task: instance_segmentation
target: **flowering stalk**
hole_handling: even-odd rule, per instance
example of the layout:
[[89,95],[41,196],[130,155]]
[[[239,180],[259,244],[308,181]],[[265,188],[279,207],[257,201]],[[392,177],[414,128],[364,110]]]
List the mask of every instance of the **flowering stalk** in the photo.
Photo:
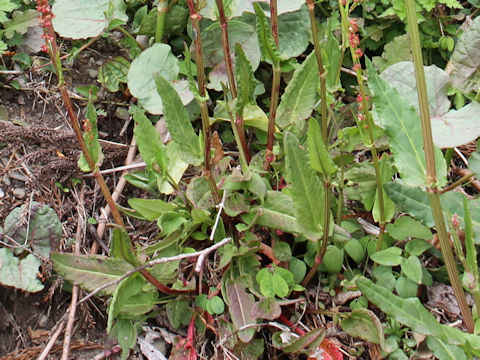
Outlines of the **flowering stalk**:
[[379,234],[376,249],[380,250],[382,246],[386,223],[383,190],[383,183],[380,170],[379,157],[374,143],[373,126],[373,122],[368,103],[369,98],[366,94],[362,68],[360,60],[363,55],[363,50],[359,48],[360,42],[358,34],[358,26],[356,17],[348,20],[347,15],[349,12],[349,5],[348,1],[338,0],[342,21],[342,32],[348,35],[348,39],[350,51],[353,63],[353,70],[356,75],[359,88],[359,93],[357,96],[357,100],[359,112],[357,115],[357,123],[361,131],[366,128],[370,144],[364,144],[368,146],[371,152],[375,171],[376,183],[378,194],[380,222],[379,223],[380,232]]
[[[42,46],[42,50],[46,51],[49,55],[58,78],[58,86],[63,100],[73,129],[78,143],[92,173],[99,186],[110,209],[116,225],[124,229],[125,225],[109,189],[97,165],[88,150],[80,128],[79,122],[72,105],[63,76],[63,70],[61,65],[60,54],[56,40],[56,36],[52,24],[53,15],[47,0],[37,0],[37,9],[41,14],[39,18],[40,25],[44,28],[43,38],[46,43]],[[139,271],[145,278],[160,291],[166,294],[173,294],[184,293],[184,291],[171,289],[157,280],[154,276],[145,269]],[[84,123],[87,131],[91,125],[87,119]]]

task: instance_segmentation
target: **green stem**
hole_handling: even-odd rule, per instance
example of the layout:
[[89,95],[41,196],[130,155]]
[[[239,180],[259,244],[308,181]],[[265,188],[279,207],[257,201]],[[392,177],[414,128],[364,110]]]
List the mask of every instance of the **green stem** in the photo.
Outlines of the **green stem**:
[[[197,72],[197,78],[199,91],[201,96],[205,98],[206,90],[206,86],[204,66],[202,44],[199,22],[201,18],[197,11],[198,5],[194,3],[194,0],[187,0],[193,29],[194,30],[195,56]],[[204,137],[204,175],[209,185],[214,200],[216,204],[220,203],[221,199],[218,188],[216,184],[210,169],[211,140],[210,131],[210,127],[207,104],[204,100],[200,105],[202,124],[202,129]]]
[[[365,127],[366,127],[370,144],[368,145],[372,155],[372,160],[374,165],[377,191],[378,191],[379,211],[380,218],[379,225],[380,230],[376,247],[377,251],[381,249],[383,242],[386,221],[385,218],[385,213],[382,176],[380,171],[379,158],[374,141],[373,128],[374,124],[369,109],[363,77],[362,70],[359,58],[354,49],[350,45],[350,51],[353,62],[359,88],[359,93],[361,97],[361,101],[363,116],[366,122]],[[343,5],[341,0],[339,0],[339,4],[342,21],[342,32],[348,35],[349,29],[349,25],[346,13],[348,10]],[[362,126],[360,123],[358,126]]]
[[156,23],[155,42],[159,44],[162,40],[164,34],[165,28],[165,24],[166,14],[168,10],[168,0],[159,0],[157,7],[157,16]]
[[467,181],[475,175],[475,173],[474,172],[470,172],[470,173],[462,177],[456,181],[449,185],[443,189],[438,192],[441,194],[445,193],[454,189],[458,186],[462,184]]
[[[221,32],[222,44],[227,73],[232,99],[237,98],[237,93],[235,80],[234,76],[231,56],[228,35],[228,23],[227,23],[224,11],[223,0],[216,0],[216,4],[219,11],[219,16],[221,27]],[[238,149],[242,148],[243,156],[246,161],[247,165],[250,161],[250,156],[246,140],[244,126],[244,122],[242,114],[236,114],[236,121],[232,121],[232,129],[237,135],[236,137]],[[233,130],[233,126],[237,129]]]
[[337,203],[336,225],[340,225],[342,220],[344,195],[344,165],[343,152],[340,152],[340,179],[338,189],[338,194],[339,192]]
[[121,26],[118,26],[117,29],[125,36],[135,41],[138,46],[142,51],[145,50],[145,47],[141,44],[127,31]]
[[407,22],[414,62],[421,121],[427,172],[426,177],[427,192],[443,255],[450,281],[461,312],[464,323],[469,332],[473,333],[474,327],[474,323],[472,315],[466,302],[465,296],[451,248],[437,187],[436,169],[431,125],[429,107],[422,55],[416,12],[414,0],[406,0]]

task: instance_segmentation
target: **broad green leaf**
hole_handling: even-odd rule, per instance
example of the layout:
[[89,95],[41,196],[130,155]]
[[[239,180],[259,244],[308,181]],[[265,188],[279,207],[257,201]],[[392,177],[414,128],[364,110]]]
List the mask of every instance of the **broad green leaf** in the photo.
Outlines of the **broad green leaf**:
[[127,76],[130,64],[124,57],[119,56],[112,59],[108,60],[103,64],[100,67],[98,71],[98,81],[106,87],[106,88],[112,92],[115,92],[119,90],[119,83],[127,83]]
[[112,328],[110,335],[115,338],[116,337],[121,348],[122,349],[121,360],[126,360],[129,354],[129,351],[134,348],[137,338],[137,333],[136,326],[134,326],[133,321],[128,319],[119,319],[116,323]]
[[337,168],[333,162],[330,158],[327,147],[323,140],[320,127],[316,119],[311,118],[309,121],[308,128],[307,139],[308,137],[308,146],[310,163],[312,168],[320,173],[327,175],[330,175],[336,172]]
[[[97,255],[84,256],[64,253],[52,253],[51,256],[54,265],[54,269],[65,279],[89,291],[93,290],[119,278],[128,271],[134,268],[124,260]],[[103,294],[111,294],[114,290],[116,286],[110,286],[101,292]]]
[[404,248],[405,252],[411,255],[419,256],[425,252],[427,250],[433,246],[430,243],[425,240],[421,239],[415,239],[408,241]]
[[133,249],[132,243],[130,237],[125,229],[118,226],[115,226],[111,243],[110,255],[114,257],[123,259],[133,266],[137,267],[140,263]]
[[302,233],[307,239],[316,241],[322,236],[323,232],[324,212],[324,207],[318,204],[323,204],[324,198],[324,192],[323,187],[315,171],[310,167],[307,154],[304,149],[300,145],[297,138],[292,133],[286,132],[284,140],[284,146],[286,157],[286,167],[289,180],[291,183],[291,193],[293,201],[295,215],[300,229]]
[[[267,132],[268,128],[268,118],[264,111],[256,104],[248,104],[244,105],[243,114],[244,125],[262,130],[262,131]],[[225,102],[218,100],[217,102],[217,106],[215,110],[214,117],[210,119],[210,124],[220,121],[230,122],[229,114],[228,114]],[[235,103],[236,99],[232,102]]]
[[[36,254],[48,258],[51,251],[55,251],[59,245],[63,233],[62,229],[62,225],[55,211],[48,206],[38,202],[35,201],[15,208],[10,212],[5,219],[2,233],[16,241],[17,243],[29,246],[33,249]],[[30,214],[26,218],[25,214]]]
[[175,190],[170,183],[170,180],[172,180],[178,185],[184,173],[188,169],[189,163],[182,160],[187,157],[184,152],[180,149],[180,145],[174,141],[170,141],[166,147],[166,156],[169,160],[168,173],[170,178],[168,179],[157,178],[157,187],[159,192],[167,195],[172,194]]
[[21,290],[34,293],[43,290],[44,286],[37,276],[39,268],[42,264],[42,261],[32,254],[28,254],[25,258],[21,259],[18,258],[13,255],[12,251],[6,248],[0,248],[0,284],[17,288]]
[[335,245],[331,244],[332,245],[328,245],[324,256],[322,264],[326,269],[330,273],[335,274],[341,271],[344,260],[344,250],[339,248]]
[[398,277],[395,285],[395,289],[398,295],[402,298],[413,298],[417,297],[418,291],[418,285],[407,277],[403,275],[402,275]]
[[373,63],[379,72],[381,72],[391,65],[401,61],[411,61],[412,57],[409,38],[407,34],[403,34],[395,37],[389,42],[385,46],[381,57],[379,56],[375,56],[371,59]]
[[[480,104],[474,101],[458,110],[450,109],[451,104],[447,94],[450,84],[450,79],[448,73],[432,64],[432,66],[424,67],[430,111],[432,126],[433,140],[436,145],[442,148],[461,146],[474,140],[480,136],[480,126],[478,123],[476,115],[480,112]],[[419,112],[418,99],[414,67],[413,62],[406,61],[399,62],[389,67],[379,76],[386,81],[397,90],[402,97]]]
[[167,316],[171,324],[174,329],[178,329],[182,325],[188,325],[192,315],[192,311],[189,307],[189,303],[187,299],[183,298],[176,298],[178,299],[173,299],[168,302],[166,308]]
[[371,259],[381,265],[390,266],[397,266],[401,264],[403,259],[401,255],[402,249],[398,247],[391,247],[384,250],[378,251],[371,255]]
[[279,45],[278,50],[282,59],[286,59],[295,58],[302,54],[307,48],[310,43],[310,24],[309,13],[306,5],[304,5],[297,11],[285,13],[278,16],[278,29]]
[[252,67],[249,60],[245,54],[240,44],[236,43],[235,46],[235,53],[236,57],[235,66],[235,75],[237,87],[237,92],[238,96],[237,101],[235,105],[235,111],[237,115],[242,115],[246,104],[254,103],[254,92],[256,85]]
[[[391,150],[394,156],[394,162],[396,167],[400,173],[404,182],[408,185],[414,187],[425,187],[426,183],[426,171],[425,154],[423,150],[423,142],[420,118],[413,107],[400,97],[397,91],[386,82],[378,76],[371,62],[367,61],[367,65],[369,80],[369,87],[373,96],[373,102],[375,106],[375,111],[378,123],[385,128],[385,132],[389,140]],[[434,149],[437,174],[437,184],[441,186],[446,183],[446,164],[440,149],[436,148]]]
[[[396,172],[396,169],[392,165],[389,156],[383,156],[381,160],[379,161],[380,165],[380,171],[381,183],[384,184],[388,182]],[[383,197],[384,215],[384,221],[388,222],[392,219],[395,214],[394,202],[387,195],[384,190],[382,193]],[[377,187],[375,187],[375,194],[372,212],[373,217],[376,222],[381,221],[380,214],[380,207],[379,192]]]
[[294,277],[294,282],[297,284],[301,283],[301,282],[304,278],[305,277],[307,268],[305,262],[296,258],[291,258],[290,262],[289,263],[289,269],[292,273]]
[[[207,87],[218,91],[222,91],[221,83],[228,84],[228,79],[222,45],[221,34],[221,27],[219,22],[215,22],[204,29],[201,34],[202,38],[202,47],[205,63],[205,67],[213,69],[208,74],[209,83]],[[261,55],[257,35],[253,26],[243,22],[233,19],[228,22],[228,35],[229,39],[230,53],[233,54],[236,44],[240,45],[251,65],[254,72],[259,66]]]
[[262,268],[257,274],[256,279],[257,283],[260,285],[260,290],[263,296],[267,297],[268,298],[274,298],[276,294],[274,283],[273,275],[270,270],[271,269],[266,268]]
[[12,19],[4,22],[3,27],[3,34],[7,39],[11,39],[15,34],[15,33],[24,34],[27,32],[28,28],[34,26],[38,25],[38,17],[39,13],[32,9],[28,9],[24,11],[14,11],[12,15]]
[[184,160],[198,166],[202,161],[202,149],[198,138],[192,125],[187,112],[174,88],[172,86],[166,79],[159,74],[155,74],[154,77],[157,90],[163,101],[163,109],[168,129],[172,138],[179,146],[182,151],[182,153]]
[[463,199],[464,212],[465,232],[465,262],[466,260],[464,277],[467,282],[467,288],[478,292],[479,286],[479,276],[478,271],[477,252],[473,236],[472,222],[471,218],[471,214],[469,208],[468,201],[465,196]]
[[258,35],[258,41],[262,56],[262,60],[272,65],[278,66],[281,60],[279,51],[276,45],[272,34],[271,29],[266,16],[262,9],[258,3],[254,3],[254,8],[256,16],[256,31]]
[[340,76],[339,74],[342,57],[341,47],[337,39],[332,31],[327,31],[327,40],[324,47],[322,45],[322,52],[325,70],[326,72],[325,76],[327,89],[331,94],[341,89]]
[[[107,16],[109,10],[110,0],[83,1],[56,0],[52,7],[52,11],[55,16],[52,22],[55,30],[61,37],[76,39],[82,39],[98,36],[105,30],[111,19]],[[114,12],[111,16],[112,19],[119,19],[124,21],[128,21],[128,17],[123,10],[123,2],[118,1],[114,1]]]
[[290,124],[301,124],[304,120],[310,116],[317,100],[317,88],[319,81],[318,72],[318,68],[314,51],[313,51],[295,72],[282,95],[280,103],[277,110],[276,122],[279,127],[284,127]]
[[264,204],[252,208],[252,212],[257,215],[256,224],[274,229],[278,229],[290,233],[298,233],[300,230],[294,214],[292,198],[287,194],[277,191],[267,191],[267,195]]
[[431,349],[436,358],[440,360],[466,360],[467,358],[464,350],[457,346],[453,345],[449,345],[434,336],[428,336],[426,339],[427,346]]
[[206,302],[206,310],[212,315],[216,314],[218,315],[223,313],[225,308],[225,305],[222,299],[218,296],[214,296]]
[[[388,194],[398,206],[410,215],[421,222],[428,227],[433,227],[434,223],[427,194],[422,190],[418,188],[412,188],[400,183],[389,183],[384,186]],[[457,215],[462,224],[464,223],[463,194],[451,191],[440,195],[440,198],[443,208],[453,215]],[[478,234],[480,234],[480,199],[472,199],[468,201],[472,220],[473,232],[478,243],[479,239]]]
[[431,240],[433,236],[432,233],[428,227],[410,217],[406,216],[401,216],[396,220],[394,224],[387,224],[386,229],[389,235],[396,240],[403,241],[409,237],[414,237],[422,239]]
[[141,215],[145,220],[151,221],[156,219],[161,216],[164,212],[173,210],[176,206],[172,203],[164,201],[160,199],[151,199],[133,198],[128,199],[128,203],[130,207]]
[[210,188],[204,176],[193,178],[187,186],[186,195],[191,202],[196,207],[203,209],[209,210],[215,207],[215,204],[212,197]]
[[[90,99],[87,106],[86,118],[84,121],[84,132],[83,136],[84,140],[88,153],[92,159],[95,164],[95,167],[98,168],[102,164],[104,157],[101,146],[99,142],[98,134],[97,121],[97,116],[95,108]],[[82,153],[78,161],[78,165],[82,171],[86,172],[90,172],[96,170],[91,168],[90,167],[83,153]]]
[[107,331],[109,334],[115,319],[122,318],[133,319],[137,318],[141,319],[143,315],[151,311],[158,300],[158,292],[152,287],[145,289],[146,281],[139,273],[135,273],[120,282],[113,294],[111,303],[109,304],[108,313]]
[[366,254],[365,250],[360,241],[354,238],[352,238],[345,244],[344,248],[347,253],[357,264],[360,263],[364,260]]
[[146,171],[151,174],[161,174],[163,178],[165,178],[169,159],[166,155],[166,148],[162,141],[158,132],[147,117],[140,111],[136,111],[133,116],[135,123],[134,133],[139,151],[146,165]]
[[450,62],[447,66],[447,72],[449,72],[451,77],[453,86],[465,93],[477,92],[480,86],[480,18],[476,17],[475,18],[467,29],[460,35],[453,52],[450,58]]
[[[162,100],[157,90],[153,75],[158,73],[164,77],[168,81],[176,81],[179,71],[178,59],[172,54],[170,46],[156,43],[151,47],[142,52],[131,64],[127,77],[129,89],[132,95],[136,97],[139,103],[149,112],[153,114],[163,114],[163,105]],[[183,103],[186,104],[192,100],[192,96],[182,96]],[[177,81],[178,86],[181,85],[181,81]],[[186,84],[188,82],[182,81]]]
[[[257,322],[251,311],[254,305],[255,300],[252,294],[247,292],[245,281],[242,277],[238,277],[234,281],[227,279],[224,286],[225,292],[223,295],[227,302],[229,311],[233,325],[237,330],[245,326],[256,324]],[[248,343],[253,337],[256,331],[256,328],[249,328],[238,332],[239,339],[245,343]]]
[[370,310],[363,308],[358,308],[349,313],[340,323],[341,328],[351,336],[360,338],[371,343],[380,344],[383,349],[385,346],[383,328],[381,323],[377,316]]
[[289,288],[287,283],[283,278],[283,277],[276,272],[275,272],[272,277],[272,281],[273,289],[275,295],[282,298],[287,296],[289,292]]
[[409,279],[418,284],[421,284],[422,278],[422,266],[418,257],[413,255],[411,255],[407,258],[403,258],[401,265],[401,268],[403,272]]
[[423,306],[418,298],[411,298],[403,299],[391,293],[389,290],[377,285],[365,278],[361,278],[357,280],[357,285],[367,299],[380,308],[389,316],[404,325],[409,327],[413,331],[426,335],[431,335],[437,337],[445,343],[473,349],[476,355],[480,350],[480,337],[475,335],[465,333],[455,328],[439,324],[432,314],[427,310]]

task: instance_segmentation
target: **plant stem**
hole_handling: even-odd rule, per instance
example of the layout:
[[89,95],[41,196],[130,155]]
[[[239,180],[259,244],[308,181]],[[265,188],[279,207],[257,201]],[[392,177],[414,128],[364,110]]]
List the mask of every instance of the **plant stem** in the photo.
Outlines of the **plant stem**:
[[464,292],[461,283],[451,247],[438,192],[432,133],[427,92],[419,34],[414,0],[406,0],[407,22],[414,62],[419,105],[426,162],[426,178],[427,192],[441,247],[442,252],[451,284],[455,294],[465,326],[470,333],[473,333],[474,327],[474,323],[472,315],[467,304]]
[[159,0],[157,7],[156,31],[155,36],[155,42],[159,44],[162,40],[164,34],[165,28],[165,24],[166,14],[168,10],[168,0]]
[[441,194],[445,193],[454,189],[458,186],[462,184],[467,181],[475,175],[475,173],[473,172],[469,172],[468,174],[462,177],[456,181],[449,185],[443,189],[439,191],[439,194]]
[[[314,10],[314,5],[313,0],[306,0],[310,16],[311,29],[313,37],[314,47],[319,73],[321,88],[320,86],[321,108],[321,126],[322,138],[326,147],[328,144],[328,128],[327,99],[326,101],[327,93],[325,75],[325,71],[319,41]],[[324,173],[323,179],[324,193],[324,211],[323,232],[322,241],[318,241],[317,247],[317,251],[314,264],[302,282],[302,286],[306,287],[311,279],[316,273],[325,253],[328,242],[330,222],[330,200],[331,192],[330,179],[328,175]]]
[[[353,62],[359,88],[359,92],[361,99],[361,106],[364,120],[366,122],[364,126],[367,130],[369,140],[370,144],[367,144],[371,152],[375,171],[376,184],[378,195],[380,220],[379,225],[380,230],[376,247],[377,251],[381,249],[383,242],[386,221],[385,218],[385,212],[383,190],[383,183],[378,154],[374,142],[373,128],[374,124],[369,110],[362,71],[359,55],[355,53],[355,49],[351,46],[350,47],[351,55]],[[349,24],[346,13],[346,9],[343,5],[341,0],[338,1],[342,20],[342,33],[349,34]],[[359,127],[363,125],[358,124]]]
[[[235,80],[234,76],[231,56],[228,35],[228,23],[227,23],[224,11],[223,0],[216,0],[216,4],[219,11],[219,15],[221,27],[222,44],[227,73],[232,99],[237,98],[237,93]],[[236,139],[237,141],[237,146],[242,148],[243,155],[248,166],[250,160],[250,156],[246,140],[244,126],[244,122],[242,114],[236,114],[236,118],[235,122],[232,122],[232,130],[237,133]],[[234,126],[237,130],[233,130]]]
[[140,43],[127,31],[122,27],[124,26],[119,25],[117,28],[122,34],[131,39],[135,42],[142,51],[145,50],[145,47]]
[[[195,47],[198,88],[201,96],[205,98],[206,92],[206,87],[204,66],[202,45],[199,22],[201,18],[197,10],[198,4],[194,4],[194,0],[187,0],[191,18],[193,30]],[[211,140],[210,131],[210,127],[207,104],[204,100],[200,104],[202,124],[202,129],[204,137],[204,174],[210,187],[213,198],[216,204],[220,203],[221,199],[218,189],[210,169]]]
[[[268,134],[264,169],[267,170],[274,158],[273,150],[275,130],[275,125],[276,115],[279,99],[281,72],[281,67],[279,61],[274,61],[273,68],[272,88],[269,111],[268,130]],[[279,48],[278,29],[277,2],[276,0],[270,0],[271,25],[272,35],[277,48]]]
[[310,16],[310,21],[313,40],[315,52],[318,68],[320,80],[321,112],[321,127],[323,140],[326,145],[328,144],[328,126],[327,105],[326,92],[327,94],[326,86],[325,71],[321,52],[316,21],[314,11],[314,5],[313,0],[306,0]]

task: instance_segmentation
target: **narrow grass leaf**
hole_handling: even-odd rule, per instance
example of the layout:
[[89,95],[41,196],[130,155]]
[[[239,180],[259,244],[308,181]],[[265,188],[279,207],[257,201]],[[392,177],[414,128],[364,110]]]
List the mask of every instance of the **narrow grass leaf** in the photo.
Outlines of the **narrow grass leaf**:
[[323,140],[320,127],[316,119],[311,118],[309,121],[307,137],[308,141],[308,146],[310,162],[312,168],[319,172],[323,174],[330,175],[336,172],[337,168],[333,162],[330,158],[327,148]]
[[254,3],[254,9],[256,16],[256,28],[258,36],[258,40],[261,51],[262,56],[262,60],[270,64],[274,65],[278,65],[281,60],[279,51],[276,45],[272,34],[271,29],[266,16],[261,7],[258,3]]
[[254,104],[254,92],[256,84],[252,67],[240,44],[237,43],[235,46],[235,75],[237,87],[237,101],[235,105],[235,111],[237,115],[242,115],[246,104]]
[[[84,133],[83,137],[88,153],[92,159],[95,164],[95,167],[99,167],[103,161],[104,157],[101,146],[99,142],[98,134],[97,119],[97,115],[93,104],[90,99],[87,106],[86,118],[84,121]],[[90,167],[83,153],[82,153],[78,161],[78,165],[83,172],[88,172],[96,170],[91,168]]]

